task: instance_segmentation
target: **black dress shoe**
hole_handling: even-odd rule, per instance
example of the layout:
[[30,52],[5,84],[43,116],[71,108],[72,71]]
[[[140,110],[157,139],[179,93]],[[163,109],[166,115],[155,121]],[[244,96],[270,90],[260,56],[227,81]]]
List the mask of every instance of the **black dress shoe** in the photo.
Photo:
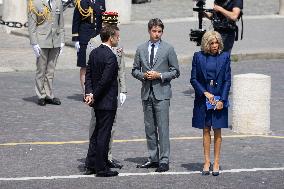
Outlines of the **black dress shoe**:
[[157,162],[153,162],[147,161],[147,162],[143,164],[139,164],[138,163],[137,168],[158,168],[159,167],[159,163]]
[[86,170],[84,174],[85,175],[89,175],[96,174],[96,173],[95,169],[90,168],[86,168]]
[[165,172],[169,170],[169,165],[165,163],[161,163],[157,169],[156,168],[155,172]]
[[119,173],[117,171],[113,171],[107,170],[109,171],[101,171],[96,174],[96,177],[113,177],[118,175]]
[[47,105],[46,104],[46,103],[45,99],[41,98],[42,99],[38,99],[38,105],[43,106]]
[[47,104],[60,105],[61,105],[61,102],[59,98],[47,99],[49,98],[45,99],[45,101]]
[[117,163],[112,160],[108,160],[107,165],[109,168],[116,168],[120,169],[124,166]]

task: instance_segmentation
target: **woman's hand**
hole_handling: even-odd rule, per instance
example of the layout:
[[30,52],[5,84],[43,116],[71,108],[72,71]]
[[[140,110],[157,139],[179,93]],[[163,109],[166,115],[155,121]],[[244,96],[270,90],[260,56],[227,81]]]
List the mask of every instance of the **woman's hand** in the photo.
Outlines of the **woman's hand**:
[[216,103],[214,99],[214,95],[208,92],[204,92],[205,97],[209,100],[210,104],[214,105]]
[[217,101],[216,106],[217,111],[218,110],[222,110],[223,108],[223,102],[221,101]]

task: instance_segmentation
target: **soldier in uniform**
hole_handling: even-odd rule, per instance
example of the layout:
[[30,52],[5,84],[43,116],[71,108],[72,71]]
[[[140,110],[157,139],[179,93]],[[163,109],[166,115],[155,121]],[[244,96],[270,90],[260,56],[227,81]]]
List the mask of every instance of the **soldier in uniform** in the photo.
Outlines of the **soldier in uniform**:
[[[116,55],[119,69],[118,72],[118,78],[119,94],[120,106],[121,104],[122,106],[126,99],[126,95],[127,91],[126,91],[125,70],[125,65],[123,49],[119,44],[117,47],[112,47],[114,54]],[[114,12],[104,12],[102,15],[102,27],[109,26],[107,25],[112,25],[117,26],[118,22],[118,13]],[[122,168],[122,165],[118,164],[117,162],[113,161],[111,149],[112,149],[113,138],[115,131],[115,127],[113,127],[111,133],[111,137],[109,145],[108,158],[108,166],[111,168]],[[96,48],[102,43],[99,34],[98,36],[91,38],[89,42],[87,47],[86,54],[87,61],[88,63],[89,56],[92,50]],[[91,118],[89,130],[89,137],[90,139],[95,129],[96,121],[94,110],[92,108],[91,113]],[[112,126],[116,126],[116,120],[115,118],[114,125]],[[88,168],[88,165],[85,166]]]
[[35,88],[38,99],[38,105],[43,106],[47,103],[56,105],[60,105],[61,103],[59,99],[54,97],[53,88],[53,83],[55,68],[57,61],[58,57],[62,51],[64,44],[64,27],[63,12],[63,8],[61,0],[29,0],[28,7],[28,26],[30,41],[36,56],[36,69]]
[[90,39],[98,35],[101,29],[102,25],[102,14],[105,10],[105,0],[76,0],[75,7],[73,16],[72,31],[72,39],[75,43],[75,47],[77,51],[77,66],[80,67],[80,83],[82,88],[82,92],[84,95],[84,86],[86,70],[86,51],[87,45]]

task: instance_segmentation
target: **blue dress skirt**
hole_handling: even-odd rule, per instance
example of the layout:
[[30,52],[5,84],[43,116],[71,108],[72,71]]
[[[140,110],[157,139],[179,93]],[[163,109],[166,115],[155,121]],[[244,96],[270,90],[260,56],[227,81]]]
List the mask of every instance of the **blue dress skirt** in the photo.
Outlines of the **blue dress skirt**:
[[[209,84],[210,82],[210,80],[212,80],[214,81],[216,77],[217,63],[217,56],[212,55],[207,57],[206,66],[207,77]],[[212,119],[213,119],[213,115],[217,113],[218,110],[214,110],[210,109],[211,110],[206,110],[205,125],[205,127],[212,127],[213,129],[217,128],[221,128],[220,127],[219,125],[214,125]],[[208,84],[207,87],[207,91],[212,94],[214,95],[216,94],[215,90],[215,86],[213,85]]]

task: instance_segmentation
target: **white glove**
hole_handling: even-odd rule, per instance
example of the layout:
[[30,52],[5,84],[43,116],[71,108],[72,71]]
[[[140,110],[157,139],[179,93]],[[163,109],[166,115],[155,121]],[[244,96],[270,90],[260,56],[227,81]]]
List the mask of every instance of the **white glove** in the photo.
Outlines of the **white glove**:
[[80,46],[79,41],[76,41],[75,43],[75,47],[77,51],[78,52],[79,52]]
[[124,93],[120,93],[119,97],[120,95],[120,99],[121,107],[123,105],[126,99],[126,95]]
[[59,56],[62,54],[63,50],[63,47],[66,45],[63,43],[61,43],[60,49]]
[[37,44],[32,46],[34,53],[37,58],[40,57],[41,49],[39,45]]

